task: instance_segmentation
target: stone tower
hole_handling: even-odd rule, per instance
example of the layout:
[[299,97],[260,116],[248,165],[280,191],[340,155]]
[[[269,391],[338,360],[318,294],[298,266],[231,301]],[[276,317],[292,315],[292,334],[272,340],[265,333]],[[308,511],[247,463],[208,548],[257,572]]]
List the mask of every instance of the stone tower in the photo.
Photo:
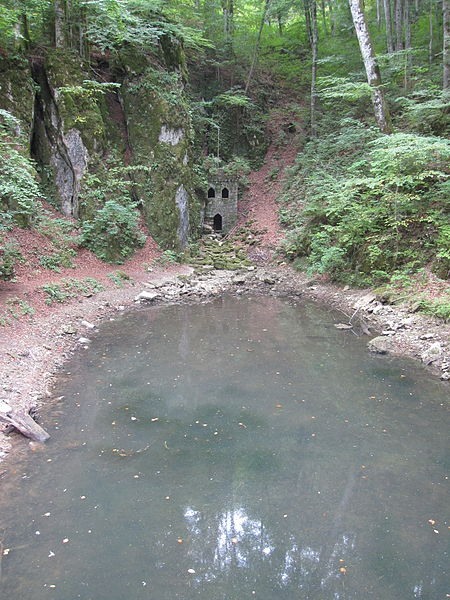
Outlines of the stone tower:
[[212,227],[214,232],[226,234],[235,224],[237,219],[238,183],[236,179],[219,171],[214,179],[209,180],[206,203],[204,223]]

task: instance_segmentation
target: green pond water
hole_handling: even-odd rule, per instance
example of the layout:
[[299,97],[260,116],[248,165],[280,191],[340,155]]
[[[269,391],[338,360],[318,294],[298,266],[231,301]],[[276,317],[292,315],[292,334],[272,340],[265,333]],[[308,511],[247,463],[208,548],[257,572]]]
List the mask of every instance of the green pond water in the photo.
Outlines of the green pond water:
[[42,418],[52,437],[43,450],[31,453],[2,480],[0,538],[3,544],[0,596],[9,600],[141,600],[241,600],[250,599],[367,600],[445,599],[450,591],[448,576],[448,385],[431,379],[414,363],[369,355],[365,339],[332,327],[343,316],[291,301],[226,297],[211,303],[151,308],[125,315],[103,326],[88,350],[82,350],[68,363],[54,395],[64,397]]

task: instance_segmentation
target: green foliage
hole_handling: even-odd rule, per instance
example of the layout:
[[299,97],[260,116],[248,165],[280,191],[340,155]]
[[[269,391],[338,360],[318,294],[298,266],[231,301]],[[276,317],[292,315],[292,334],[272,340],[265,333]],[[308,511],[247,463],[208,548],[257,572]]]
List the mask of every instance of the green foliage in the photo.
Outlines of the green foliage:
[[153,265],[165,267],[176,263],[180,262],[180,255],[176,252],[172,250],[165,250],[161,255],[153,260]]
[[93,218],[83,222],[81,230],[81,243],[92,251],[102,260],[116,264],[121,264],[133,253],[136,248],[142,246],[145,242],[145,237],[138,229],[139,217],[138,212],[133,207],[120,205],[115,200],[108,200],[102,208],[96,212]]
[[20,316],[30,315],[30,316],[34,315],[35,311],[29,304],[28,302],[18,297],[12,297],[7,300],[6,303],[7,304],[9,313],[16,319]]
[[15,274],[15,264],[19,261],[23,261],[23,258],[17,244],[11,241],[5,243],[0,236],[0,279],[7,280],[13,279]]
[[105,288],[95,278],[87,277],[81,280],[73,278],[63,279],[58,283],[42,285],[42,289],[46,297],[45,300],[46,304],[50,305],[54,303],[63,303],[79,295],[90,296],[103,290]]
[[371,89],[368,83],[351,80],[352,79],[341,77],[326,76],[318,78],[317,83],[320,97],[325,100],[345,100],[350,102],[354,102],[362,99],[366,100],[371,97]]
[[60,267],[75,268],[72,260],[76,255],[76,251],[70,248],[64,248],[50,255],[42,255],[39,260],[40,264],[44,267],[48,269],[59,273],[61,271]]
[[37,212],[37,201],[41,195],[33,164],[27,157],[23,149],[19,121],[8,111],[0,110],[0,209],[1,213],[0,223],[14,222],[24,227],[30,225]]
[[441,138],[401,133],[388,136],[364,134],[364,128],[346,120],[334,135],[310,142],[305,148],[291,176],[285,198],[283,218],[291,227],[283,250],[291,259],[302,258],[308,272],[327,273],[334,279],[363,285],[389,280],[395,270],[412,274],[429,262],[442,277],[449,268],[449,239],[448,222],[450,215],[449,196],[450,176],[450,142]]
[[118,288],[122,288],[125,281],[127,281],[131,280],[131,278],[128,274],[121,270],[117,270],[113,272],[108,274],[107,276]]

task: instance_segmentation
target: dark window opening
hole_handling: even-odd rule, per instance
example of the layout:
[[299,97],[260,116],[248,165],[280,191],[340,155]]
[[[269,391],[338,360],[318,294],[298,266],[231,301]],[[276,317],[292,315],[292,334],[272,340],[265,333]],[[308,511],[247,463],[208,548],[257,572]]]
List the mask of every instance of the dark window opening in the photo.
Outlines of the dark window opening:
[[222,217],[220,214],[216,214],[213,219],[213,225],[214,231],[218,231],[216,232],[222,231]]
[[223,188],[222,191],[222,198],[229,198],[229,190],[227,188]]
[[207,197],[210,198],[215,198],[215,192],[214,188],[210,187],[208,190],[208,192]]

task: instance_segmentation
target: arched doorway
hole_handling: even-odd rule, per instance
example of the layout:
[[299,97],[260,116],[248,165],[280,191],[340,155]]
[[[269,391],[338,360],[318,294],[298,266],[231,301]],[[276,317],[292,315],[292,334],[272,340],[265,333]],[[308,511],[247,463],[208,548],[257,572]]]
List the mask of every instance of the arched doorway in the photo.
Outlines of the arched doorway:
[[214,231],[218,232],[222,231],[222,217],[220,214],[216,214],[213,219],[213,225]]
[[222,198],[229,198],[229,192],[228,187],[227,189],[226,187],[222,189]]

